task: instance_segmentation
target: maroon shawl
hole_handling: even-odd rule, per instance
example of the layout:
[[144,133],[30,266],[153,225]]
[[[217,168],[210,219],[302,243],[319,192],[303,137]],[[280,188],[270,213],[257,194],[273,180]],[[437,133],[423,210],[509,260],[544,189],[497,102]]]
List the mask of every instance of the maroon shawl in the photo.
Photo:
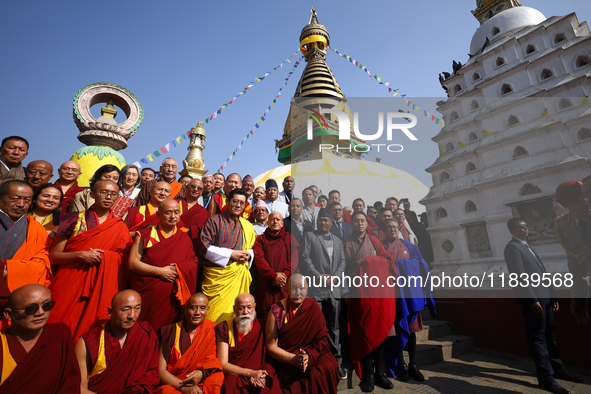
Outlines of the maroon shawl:
[[[256,296],[257,304],[257,314],[260,316],[266,316],[270,307],[288,296],[286,286],[281,288],[271,285],[277,276],[277,272],[283,272],[289,278],[292,271],[292,263],[297,267],[297,242],[293,236],[282,227],[276,235],[267,228],[262,235],[257,237],[254,248],[255,264],[261,276],[257,284]],[[296,246],[293,249],[295,253],[292,253],[292,246]]]
[[[64,193],[62,204],[61,214],[63,215],[64,213],[69,211],[69,207],[73,202],[76,194],[84,190],[84,188],[79,186],[76,180],[73,185]],[[58,179],[54,184],[59,186],[63,193],[63,188]]]
[[[229,353],[228,362],[243,368],[255,370],[263,370],[267,371],[266,388],[256,392],[261,394],[270,393],[281,393],[281,389],[274,370],[272,366],[265,362],[265,350],[263,332],[261,325],[258,319],[254,319],[251,331],[239,341],[237,332],[234,327],[228,328],[228,324],[225,320],[216,326],[216,331],[220,336],[224,342],[228,343],[229,339],[228,329],[234,330],[234,337],[237,343],[235,347],[229,347]],[[237,375],[229,374],[225,376],[222,393],[231,394],[238,394],[246,392],[251,387],[247,378]]]
[[291,317],[287,323],[283,324],[286,312],[281,302],[274,304],[271,308],[278,327],[278,346],[288,352],[295,355],[301,347],[309,356],[308,369],[304,372],[292,366],[280,363],[273,359],[269,359],[276,371],[284,393],[298,394],[303,393],[336,393],[339,379],[337,371],[338,363],[331,353],[328,341],[328,334],[324,317],[316,301],[310,298],[306,298],[295,315]]
[[[109,328],[105,327],[105,345],[107,361],[107,369],[103,372],[90,378],[88,384],[88,389],[98,393],[124,393],[128,394],[143,393],[153,393],[158,392],[155,388],[160,381],[159,368],[159,357],[158,338],[148,323],[143,321],[137,321],[128,332],[124,346],[120,347],[118,339],[114,337]],[[94,363],[98,356],[98,350],[102,326],[93,329],[82,336],[84,340],[89,354]],[[110,325],[107,321],[106,326]]]
[[189,209],[187,202],[183,200],[179,202],[182,206],[182,211],[181,220],[184,224],[185,227],[189,228],[190,226],[197,225],[200,230],[203,227],[209,218],[211,216],[207,210],[197,203]]
[[[138,291],[142,298],[142,308],[139,320],[149,321],[155,330],[180,320],[181,303],[176,296],[177,288],[174,282],[167,282],[157,277],[149,276],[141,276],[132,272],[131,289]],[[141,261],[152,266],[161,267],[176,263],[191,293],[195,292],[198,261],[193,249],[192,241],[186,233],[178,229],[174,235],[157,243],[157,244],[145,250]],[[145,244],[147,244],[152,228],[148,227],[139,231]]]
[[[351,296],[348,306],[348,313],[350,325],[350,352],[351,358],[354,363],[359,361],[367,355],[383,342],[394,325],[396,310],[395,288],[383,287],[374,288],[368,287],[355,287],[351,289]],[[347,262],[347,272],[352,276],[377,276],[383,285],[389,276],[398,277],[395,261],[378,239],[370,235],[366,235],[365,243],[369,240],[375,249],[376,255],[365,256],[357,255],[352,255],[352,249],[350,244],[346,246]]]
[[[22,358],[12,354],[18,365],[0,387],[0,392],[5,393],[47,394],[56,393],[75,393],[80,391],[80,374],[72,343],[70,331],[66,325],[62,323],[46,324],[36,344],[28,353],[22,348]],[[2,350],[0,346],[0,367],[2,358]],[[17,339],[16,345],[22,347]]]

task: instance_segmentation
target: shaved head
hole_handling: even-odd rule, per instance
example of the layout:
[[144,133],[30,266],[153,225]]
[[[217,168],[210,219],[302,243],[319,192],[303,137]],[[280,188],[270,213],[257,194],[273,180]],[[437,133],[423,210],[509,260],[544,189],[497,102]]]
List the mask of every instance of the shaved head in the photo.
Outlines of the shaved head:
[[165,210],[170,208],[174,209],[175,208],[179,208],[179,204],[177,201],[170,199],[169,199],[162,201],[158,206],[159,213],[160,212],[165,211]]
[[10,308],[20,307],[25,299],[26,300],[31,294],[39,292],[46,298],[51,298],[51,291],[46,287],[39,284],[29,284],[18,288],[11,292],[8,298],[7,306]]
[[243,302],[250,302],[254,303],[255,302],[254,298],[251,294],[247,293],[240,293],[235,299],[235,305],[237,305]]
[[157,182],[153,185],[151,190],[152,192],[156,190],[161,187],[166,187],[170,190],[168,191],[171,192],[171,188],[169,183],[162,181],[158,182]]
[[92,191],[96,192],[99,188],[103,188],[107,185],[114,185],[119,191],[119,186],[114,182],[110,180],[100,180],[95,183],[92,188]]
[[141,303],[141,297],[139,293],[137,291],[129,289],[128,289],[118,292],[112,299],[111,304],[111,308],[115,308],[118,307],[126,302],[129,298],[130,297],[135,297],[139,303],[140,301]]
[[205,305],[209,305],[209,301],[206,295],[200,292],[198,293],[193,294],[187,302],[187,304],[190,304],[198,299],[204,300],[203,301],[207,304]]

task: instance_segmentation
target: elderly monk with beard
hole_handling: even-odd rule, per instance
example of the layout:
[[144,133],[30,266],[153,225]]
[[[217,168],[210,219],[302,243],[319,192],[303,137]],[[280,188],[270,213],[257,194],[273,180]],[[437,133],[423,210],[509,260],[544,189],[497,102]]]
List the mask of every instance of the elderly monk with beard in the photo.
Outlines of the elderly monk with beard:
[[102,180],[95,183],[90,196],[96,200],[89,210],[78,212],[69,212],[62,216],[58,232],[49,255],[51,263],[59,267],[51,287],[53,298],[57,305],[50,317],[50,322],[64,322],[69,326],[75,340],[90,329],[91,325],[102,319],[108,319],[108,308],[114,295],[124,287],[120,273],[122,267],[121,260],[124,253],[132,243],[128,228],[120,218],[114,217],[111,207],[118,195],[119,189],[116,183],[108,180]]
[[183,307],[183,318],[180,322],[161,328],[160,333],[161,342],[159,367],[161,381],[164,385],[160,387],[162,394],[184,393],[189,394],[219,394],[224,380],[224,375],[222,371],[222,365],[216,355],[215,323],[205,318],[210,310],[207,297],[201,293],[195,293]]
[[221,393],[232,394],[271,393],[281,393],[281,389],[272,367],[265,362],[265,352],[262,327],[256,316],[256,306],[253,296],[247,293],[243,293],[236,297],[234,307],[234,317],[220,323],[216,327],[217,355],[224,369],[225,378]]
[[301,274],[293,274],[288,281],[287,285],[290,290],[287,298],[273,305],[267,317],[265,339],[268,355],[272,358],[270,362],[277,374],[283,393],[297,394],[302,393],[337,393],[337,384],[340,378],[337,371],[338,363],[331,353],[328,341],[328,334],[324,317],[316,301],[311,298],[307,298],[308,285]]
[[159,382],[158,363],[158,337],[148,322],[138,321],[142,305],[142,300],[139,294],[132,290],[123,290],[115,295],[108,310],[110,318],[107,322],[83,335],[75,344],[75,349],[82,378],[80,388],[81,394],[104,393],[141,393],[146,394],[159,392],[156,388]]
[[287,282],[292,272],[291,268],[292,264],[297,266],[298,262],[298,250],[299,246],[293,236],[285,230],[283,219],[281,213],[274,212],[269,215],[268,222],[269,226],[261,236],[257,237],[254,248],[255,262],[257,268],[260,275],[257,285],[256,297],[259,301],[257,312],[260,316],[265,316],[272,305],[287,297],[288,293],[287,286]]
[[151,188],[151,200],[145,205],[133,207],[129,209],[126,217],[124,218],[128,226],[133,238],[136,231],[145,228],[149,226],[158,224],[159,220],[156,214],[160,203],[171,198],[171,186],[166,182],[155,182]]
[[45,394],[74,393],[79,392],[80,382],[80,375],[68,327],[62,323],[46,324],[51,311],[55,304],[52,300],[50,290],[38,284],[29,284],[14,290],[8,300],[8,306],[4,311],[4,317],[11,322],[11,328],[0,331],[0,393],[32,393]]
[[181,307],[190,297],[196,286],[196,281],[198,261],[193,249],[193,244],[189,236],[177,225],[180,219],[180,211],[178,202],[171,200],[165,200],[159,204],[157,215],[160,224],[146,227],[138,232],[130,251],[129,268],[132,273],[131,288],[138,291],[144,301],[144,305],[140,319],[150,322],[156,331],[163,326],[171,324],[180,318]]

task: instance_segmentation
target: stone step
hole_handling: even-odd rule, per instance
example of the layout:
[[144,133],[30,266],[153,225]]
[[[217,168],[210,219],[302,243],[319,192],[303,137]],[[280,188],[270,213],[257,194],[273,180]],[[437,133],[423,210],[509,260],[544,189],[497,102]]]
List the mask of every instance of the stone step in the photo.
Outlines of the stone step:
[[[436,340],[428,339],[417,344],[416,357],[416,363],[419,368],[423,366],[433,364],[463,355],[472,351],[473,345],[473,338],[459,335],[447,335],[443,335]],[[358,389],[360,379],[352,369],[347,371],[349,377],[345,380],[341,380],[338,385],[338,392],[347,391],[349,386],[354,389]],[[442,328],[447,325],[451,326],[448,322],[442,322],[448,324],[440,325],[436,325],[435,333],[438,329],[446,330],[449,328]],[[408,355],[405,351],[405,362],[408,363]],[[433,322],[429,321],[430,325]]]
[[417,333],[417,343],[421,343],[426,341],[435,339],[452,334],[452,325],[450,322],[438,320],[423,320],[423,330]]

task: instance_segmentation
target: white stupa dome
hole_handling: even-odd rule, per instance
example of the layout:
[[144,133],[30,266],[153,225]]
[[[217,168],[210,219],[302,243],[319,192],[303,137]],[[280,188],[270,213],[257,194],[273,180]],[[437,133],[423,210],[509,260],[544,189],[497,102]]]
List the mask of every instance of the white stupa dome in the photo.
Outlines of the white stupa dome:
[[319,186],[320,194],[328,195],[331,190],[336,190],[340,191],[342,206],[350,206],[355,198],[362,198],[367,206],[377,201],[385,202],[387,197],[408,198],[411,204],[411,209],[418,214],[425,211],[425,207],[418,202],[427,195],[430,189],[409,173],[383,164],[369,161],[338,158],[333,158],[299,162],[291,165],[284,165],[268,171],[255,178],[255,186],[264,186],[267,179],[275,179],[280,187],[283,179],[291,174],[295,179],[294,195],[300,197],[304,188],[311,185]]
[[[470,54],[474,55],[481,49],[485,42],[487,36],[491,42],[498,38],[530,26],[534,26],[539,24],[546,20],[546,17],[539,11],[533,8],[524,6],[520,6],[505,10],[494,16],[481,25],[477,30],[472,39],[470,47]],[[499,32],[493,35],[494,28],[498,28]]]

